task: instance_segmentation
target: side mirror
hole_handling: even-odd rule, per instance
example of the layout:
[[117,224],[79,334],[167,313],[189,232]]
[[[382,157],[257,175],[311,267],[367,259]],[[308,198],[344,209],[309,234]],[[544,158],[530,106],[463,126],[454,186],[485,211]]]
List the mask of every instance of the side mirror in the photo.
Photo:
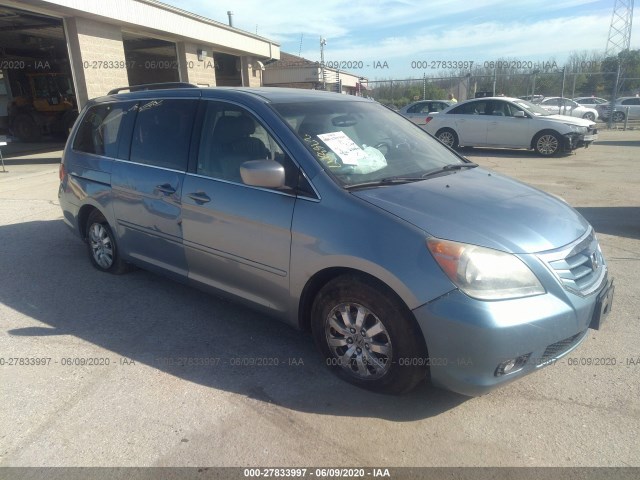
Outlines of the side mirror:
[[520,110],[518,111],[516,111],[513,116],[515,118],[527,118],[526,113]]
[[240,174],[243,182],[247,185],[268,188],[282,188],[285,183],[285,174],[284,167],[279,163],[273,160],[254,160],[244,162],[240,168]]

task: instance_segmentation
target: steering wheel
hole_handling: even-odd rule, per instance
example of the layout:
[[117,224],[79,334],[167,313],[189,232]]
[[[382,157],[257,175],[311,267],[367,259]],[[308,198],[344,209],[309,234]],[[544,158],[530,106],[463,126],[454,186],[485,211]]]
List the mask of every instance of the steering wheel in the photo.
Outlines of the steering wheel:
[[374,145],[374,148],[378,149],[382,154],[386,156],[391,150],[392,149],[391,142],[387,141],[382,141]]

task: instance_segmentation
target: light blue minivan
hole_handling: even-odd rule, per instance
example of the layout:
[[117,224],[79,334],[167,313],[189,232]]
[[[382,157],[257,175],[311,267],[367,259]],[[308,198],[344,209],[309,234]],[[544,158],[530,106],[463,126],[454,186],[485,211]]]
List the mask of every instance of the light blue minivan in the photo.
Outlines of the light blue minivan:
[[477,166],[443,145],[405,118],[370,100],[324,92],[271,88],[199,88],[186,84],[127,87],[86,104],[68,139],[60,169],[59,199],[66,223],[87,243],[90,260],[99,271],[122,274],[134,265],[248,304],[301,329],[310,330],[328,365],[348,382],[380,392],[402,393],[428,378],[435,384],[468,395],[477,395],[539,369],[579,346],[590,328],[598,329],[611,308],[614,288],[592,226],[583,217],[561,200],[514,180]]

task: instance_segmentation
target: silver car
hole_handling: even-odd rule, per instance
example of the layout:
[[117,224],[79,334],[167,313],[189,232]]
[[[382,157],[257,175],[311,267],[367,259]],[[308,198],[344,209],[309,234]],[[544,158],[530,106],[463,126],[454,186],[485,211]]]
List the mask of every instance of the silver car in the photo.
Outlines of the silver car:
[[[640,118],[640,97],[621,97],[616,100],[614,104],[614,111],[612,117],[612,122],[622,122],[626,119],[634,120]],[[610,103],[604,103],[597,106],[599,114],[604,120],[608,120],[611,115],[611,107]]]
[[116,90],[86,104],[68,139],[60,168],[59,198],[65,222],[86,242],[89,260],[101,272],[122,274],[134,265],[245,303],[298,328],[310,331],[328,366],[350,383],[379,392],[403,393],[429,378],[436,385],[473,396],[540,369],[579,346],[591,328],[597,330],[611,309],[614,287],[592,226],[563,201],[512,179],[484,169],[459,156],[403,117],[372,101],[325,92],[272,88],[203,89],[180,83],[173,88],[142,86]]
[[598,113],[596,109],[585,106],[567,98],[559,97],[547,97],[539,103],[539,106],[554,114],[566,115],[585,119],[591,121],[595,121],[598,117]]
[[542,156],[551,156],[573,151],[578,148],[588,146],[597,139],[597,130],[594,122],[569,116],[553,114],[540,106],[520,99],[507,97],[486,97],[464,101],[451,107],[438,114],[427,117],[427,123],[422,127],[446,145],[454,149],[459,146],[474,147],[509,148],[520,148],[533,149]]
[[608,103],[609,101],[605,99],[600,97],[596,97],[592,96],[593,97],[578,97],[571,99],[581,105],[585,107],[592,108],[597,108],[597,106],[601,104]]
[[429,114],[439,112],[447,108],[453,104],[453,102],[446,100],[421,100],[410,104],[400,109],[398,112],[418,125],[422,125],[426,124],[426,119]]

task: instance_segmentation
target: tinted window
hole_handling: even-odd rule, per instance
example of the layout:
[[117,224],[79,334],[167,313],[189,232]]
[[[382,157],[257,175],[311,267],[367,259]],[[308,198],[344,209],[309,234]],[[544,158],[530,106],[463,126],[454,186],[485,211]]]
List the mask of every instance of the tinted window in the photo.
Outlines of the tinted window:
[[414,105],[407,110],[408,113],[420,113],[425,105],[424,103],[419,103]]
[[640,99],[636,99],[634,98],[632,99],[623,100],[622,105],[639,105],[640,103]]
[[179,170],[186,171],[192,128],[198,100],[175,100],[159,99],[156,100],[140,102],[132,139],[130,157],[130,161]]
[[121,129],[125,123],[125,117],[135,115],[135,103],[112,103],[98,105],[91,107],[83,117],[77,131],[73,146],[74,149],[82,152],[117,158],[118,144]]
[[240,168],[244,162],[253,160],[270,159],[282,164],[285,168],[286,185],[291,188],[295,188],[298,182],[298,170],[296,165],[284,152],[273,138],[253,115],[242,108],[235,105],[210,101],[207,106],[203,123],[203,128],[198,153],[197,174],[238,183],[242,183]]
[[454,114],[463,114],[480,115],[484,114],[487,101],[479,101],[475,102],[471,102],[462,104],[447,113]]

